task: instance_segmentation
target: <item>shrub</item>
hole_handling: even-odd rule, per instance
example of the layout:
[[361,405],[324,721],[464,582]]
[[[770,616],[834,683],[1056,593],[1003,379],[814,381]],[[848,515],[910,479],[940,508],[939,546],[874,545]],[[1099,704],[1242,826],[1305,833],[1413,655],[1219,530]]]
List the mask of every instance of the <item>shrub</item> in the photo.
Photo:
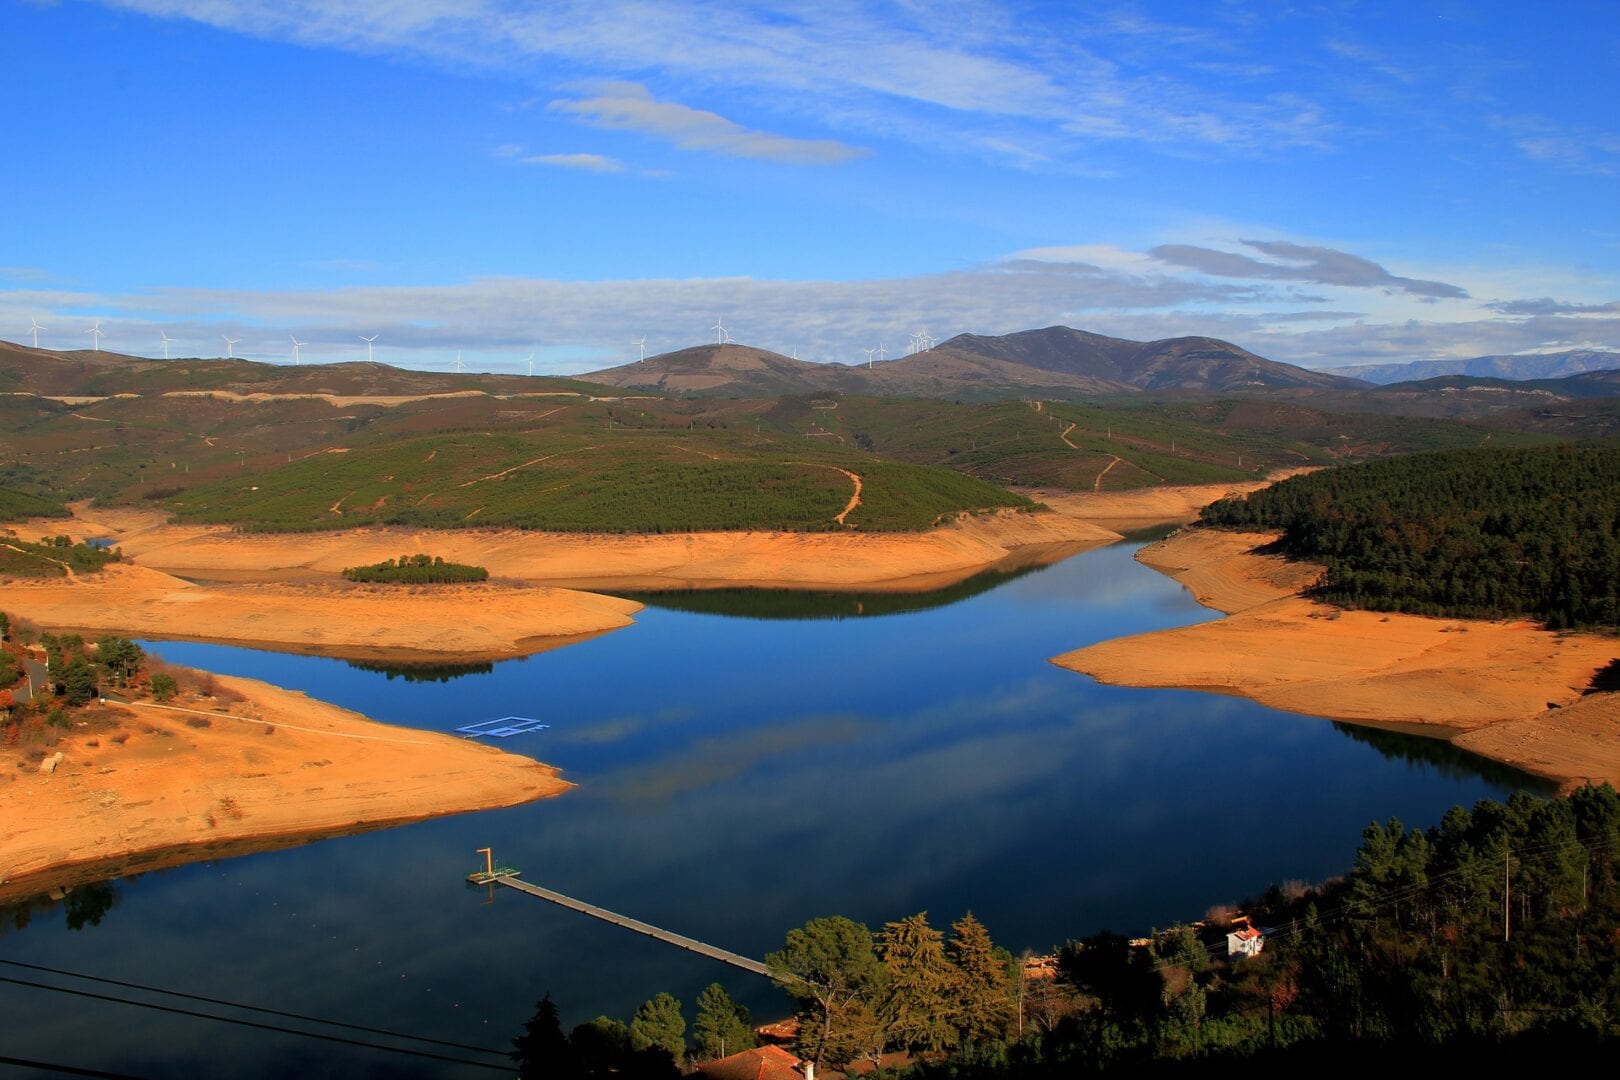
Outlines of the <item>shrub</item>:
[[175,697],[179,687],[174,677],[166,673],[160,672],[152,675],[150,682],[151,691],[155,700],[161,703],[170,701]]

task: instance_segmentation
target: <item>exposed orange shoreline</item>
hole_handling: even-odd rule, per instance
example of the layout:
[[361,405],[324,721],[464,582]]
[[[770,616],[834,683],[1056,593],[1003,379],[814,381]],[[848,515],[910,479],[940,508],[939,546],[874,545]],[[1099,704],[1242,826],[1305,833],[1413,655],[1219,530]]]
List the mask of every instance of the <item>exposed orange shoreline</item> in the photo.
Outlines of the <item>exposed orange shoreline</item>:
[[308,840],[456,813],[515,805],[560,794],[569,787],[551,766],[458,737],[382,724],[330,704],[250,679],[216,676],[216,683],[244,696],[228,706],[184,696],[171,710],[139,705],[101,707],[120,718],[127,741],[69,732],[55,748],[64,754],[54,772],[5,770],[0,786],[7,812],[0,838],[0,900],[195,860],[294,845]]
[[1443,738],[1463,749],[1565,785],[1607,781],[1620,785],[1620,694],[1583,695],[1596,672],[1620,654],[1620,642],[1610,636],[1549,632],[1530,622],[1441,619],[1336,609],[1304,599],[1298,594],[1321,570],[1252,551],[1274,536],[1189,529],[1139,552],[1139,560],[1182,581],[1202,604],[1229,613],[1225,619],[1104,642],[1056,657],[1054,663],[1118,685],[1186,688],[1238,694],[1278,709]]
[[[722,533],[669,536],[588,537],[489,531],[352,530],[325,534],[246,535],[215,527],[169,526],[151,512],[81,510],[72,520],[22,522],[20,534],[109,538],[135,560],[75,580],[7,581],[0,608],[49,629],[219,641],[381,659],[471,659],[518,655],[628,625],[640,605],[559,585],[629,588],[761,587],[919,590],[944,587],[991,566],[1037,565],[1120,539],[1105,523],[1187,519],[1229,485],[1054,497],[1052,512],[972,516],[929,533],[897,535]],[[129,741],[92,747],[71,734],[60,745],[66,757],[56,774],[4,773],[8,832],[0,841],[0,900],[199,859],[273,848],[443,814],[510,805],[559,793],[569,786],[547,765],[463,740],[384,725],[308,697],[251,680],[219,678],[248,698],[232,711],[254,719],[210,717],[208,727],[190,727],[191,716],[130,706]],[[340,568],[416,551],[489,566],[497,580],[485,585],[420,588],[357,587],[335,579]],[[199,585],[168,570],[208,580]]]

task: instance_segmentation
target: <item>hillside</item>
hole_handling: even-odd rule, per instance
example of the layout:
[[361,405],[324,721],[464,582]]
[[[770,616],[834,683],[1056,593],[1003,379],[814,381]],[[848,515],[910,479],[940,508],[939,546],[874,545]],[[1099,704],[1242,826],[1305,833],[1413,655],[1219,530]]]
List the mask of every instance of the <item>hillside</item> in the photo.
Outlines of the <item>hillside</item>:
[[1228,342],[1206,337],[1185,337],[1143,342],[1113,338],[1059,326],[996,337],[958,335],[929,352],[894,363],[914,362],[938,353],[984,357],[1115,388],[1217,391],[1294,387],[1355,388],[1358,382],[1265,359]]
[[1328,568],[1313,596],[1348,607],[1429,615],[1494,618],[1528,615],[1544,620],[1549,628],[1620,628],[1620,449],[1556,447],[1517,450],[1477,449],[1408,456],[1296,477],[1241,498],[1221,500],[1205,508],[1200,519],[1206,524],[1252,531],[1281,530],[1280,549]]
[[[1276,468],[1357,460],[1428,449],[1529,444],[1600,428],[1620,413],[1570,416],[1574,406],[1620,404],[1620,399],[1555,400],[1557,410],[1518,417],[1535,435],[1447,420],[1372,414],[1369,391],[1297,386],[1222,396],[1196,391],[1117,390],[1105,399],[1038,388],[1001,395],[872,396],[827,389],[767,396],[669,396],[649,387],[617,390],[555,380],[410,372],[370,364],[289,367],[234,360],[160,362],[11,349],[14,381],[51,390],[0,392],[0,487],[55,507],[66,499],[165,509],[191,520],[313,530],[376,523],[645,531],[723,528],[833,529],[861,476],[863,501],[841,523],[866,530],[920,529],[953,512],[1019,504],[1003,486],[1092,491],[1254,479]],[[853,381],[862,371],[813,365],[730,344],[668,358],[664,371],[713,372],[718,364],[762,386],[807,376]],[[1083,378],[1010,360],[936,348],[936,355],[1073,382]],[[1040,333],[1013,344],[1038,345]]]
[[1327,373],[1381,385],[1430,379],[1442,376],[1461,375],[1512,380],[1555,379],[1587,372],[1620,368],[1620,352],[1597,350],[1571,350],[1558,353],[1490,355],[1464,359],[1443,359],[1322,369]]
[[564,378],[427,372],[364,361],[290,366],[239,359],[178,358],[171,360],[155,360],[103,351],[56,352],[0,341],[0,393],[25,393],[46,396],[96,397],[123,394],[149,395],[210,390],[241,394],[285,394],[407,397],[420,395],[477,392],[507,394],[601,391],[602,387]]
[[583,378],[614,387],[680,394],[724,393],[735,396],[764,397],[798,393],[853,391],[867,384],[867,377],[841,365],[821,364],[796,360],[770,351],[737,344],[719,344],[692,347],[651,357],[636,363],[590,373]]
[[1299,388],[1355,389],[1360,382],[1267,360],[1230,343],[1200,336],[1141,342],[1112,338],[1066,327],[1051,327],[995,337],[962,334],[924,352],[868,365],[818,364],[795,360],[768,351],[735,344],[700,346],[585,375],[588,380],[615,386],[674,393],[761,396],[839,391],[847,393],[982,400],[1040,394],[1069,397],[1170,390],[1230,392]]

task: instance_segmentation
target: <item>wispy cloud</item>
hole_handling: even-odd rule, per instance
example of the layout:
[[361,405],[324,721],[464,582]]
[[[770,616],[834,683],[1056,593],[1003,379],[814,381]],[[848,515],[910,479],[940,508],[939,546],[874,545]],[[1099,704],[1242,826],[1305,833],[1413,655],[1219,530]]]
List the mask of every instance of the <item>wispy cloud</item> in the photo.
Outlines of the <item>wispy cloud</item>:
[[1391,290],[1426,299],[1467,299],[1468,291],[1456,285],[1393,275],[1381,265],[1356,255],[1326,247],[1301,245],[1282,241],[1241,240],[1243,245],[1280,261],[1265,262],[1244,254],[1191,245],[1163,245],[1150,249],[1149,254],[1166,263],[1217,277],[1298,281],[1327,285]]
[[[1093,164],[1083,148],[1100,140],[1142,143],[1178,155],[1201,151],[1267,156],[1293,147],[1327,147],[1339,125],[1324,103],[1301,94],[1237,85],[1274,69],[1244,61],[1230,26],[1170,26],[1130,14],[1100,18],[1080,13],[1041,20],[1039,33],[1015,7],[981,0],[945,0],[925,5],[654,4],[641,0],[557,0],[541,5],[508,0],[236,0],[103,0],[159,17],[192,20],[224,30],[321,48],[415,58],[458,70],[494,70],[528,83],[556,87],[587,78],[636,80],[691,101],[706,101],[718,87],[774,115],[833,129],[857,130],[961,153],[991,154],[1021,168],[1045,164],[1057,169]],[[805,164],[828,164],[860,155],[861,148],[839,139],[808,139],[755,129],[692,105],[653,100],[641,90],[563,104],[591,122],[668,139],[686,148]],[[1179,62],[1188,48],[1214,58],[1201,68]],[[1175,64],[1166,64],[1166,50],[1178,50]]]
[[1608,176],[1620,174],[1620,134],[1590,127],[1561,124],[1540,115],[1495,116],[1490,120],[1494,126],[1509,133],[1520,153],[1530,160],[1574,172]]
[[1520,299],[1495,301],[1486,305],[1490,308],[1504,315],[1517,316],[1608,314],[1620,315],[1620,301],[1604,303],[1584,304],[1564,302],[1545,297],[1537,299]]
[[616,159],[601,154],[581,153],[546,154],[525,156],[521,160],[525,163],[605,173],[625,172],[625,165]]
[[806,140],[749,129],[716,113],[657,99],[644,86],[623,81],[600,85],[597,95],[578,99],[552,101],[550,108],[603,128],[633,132],[666,141],[681,149],[712,152],[735,157],[755,158],[800,165],[832,165],[866,155],[869,151],[832,140]]

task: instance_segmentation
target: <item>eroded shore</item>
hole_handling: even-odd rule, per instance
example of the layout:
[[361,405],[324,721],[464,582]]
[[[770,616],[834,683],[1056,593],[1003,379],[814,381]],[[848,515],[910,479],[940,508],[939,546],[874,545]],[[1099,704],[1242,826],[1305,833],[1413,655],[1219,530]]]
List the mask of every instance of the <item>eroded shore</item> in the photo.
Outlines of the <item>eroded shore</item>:
[[[921,535],[733,533],[611,537],[472,531],[365,529],[320,534],[252,535],[215,527],[170,526],[148,511],[85,511],[67,521],[21,522],[19,533],[105,539],[135,559],[79,578],[7,582],[2,608],[45,629],[203,640],[394,660],[495,658],[523,654],[631,624],[638,603],[576,590],[581,584],[618,588],[767,587],[917,591],[947,586],[992,566],[1038,565],[1120,539],[1112,524],[1188,520],[1207,501],[1256,483],[1054,497],[1052,511],[971,516]],[[127,714],[123,741],[65,735],[58,772],[16,771],[4,783],[11,831],[0,844],[0,899],[195,860],[270,848],[447,813],[503,806],[556,794],[567,787],[547,765],[453,738],[383,725],[299,694],[249,680],[218,679],[245,697],[226,714],[209,701],[181,702],[192,714],[134,705],[106,707]],[[341,568],[419,550],[489,567],[498,580],[477,586],[361,587],[340,580]]]
[[1568,786],[1590,781],[1620,784],[1620,694],[1586,694],[1595,673],[1620,654],[1620,642],[1611,636],[1549,632],[1526,620],[1480,621],[1341,610],[1299,596],[1321,569],[1254,552],[1275,536],[1188,529],[1140,551],[1139,560],[1182,581],[1201,604],[1228,613],[1218,621],[1107,641],[1056,657],[1056,664],[1116,685],[1194,689],[1239,694],[1273,708],[1443,738],[1463,749]]
[[17,749],[4,752],[29,766],[0,773],[6,824],[0,839],[0,901],[139,871],[463,812],[516,805],[560,794],[570,786],[551,766],[458,737],[378,723],[347,710],[254,680],[216,675],[217,698],[183,695],[168,707],[144,704],[96,706],[92,730],[74,729],[49,750],[63,755],[53,771],[43,771]]

